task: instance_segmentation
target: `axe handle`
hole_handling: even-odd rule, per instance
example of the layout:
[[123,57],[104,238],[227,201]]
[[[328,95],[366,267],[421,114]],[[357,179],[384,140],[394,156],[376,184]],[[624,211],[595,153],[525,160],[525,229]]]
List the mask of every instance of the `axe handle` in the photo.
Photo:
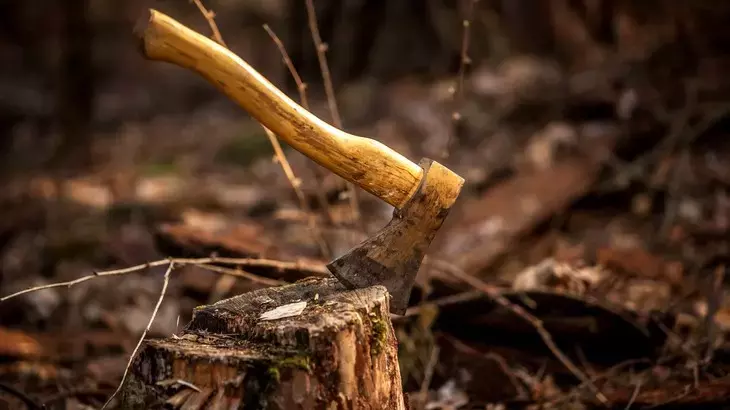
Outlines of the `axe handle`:
[[300,106],[273,85],[244,61],[226,48],[212,40],[188,28],[166,15],[155,10],[150,10],[149,15],[140,20],[135,31],[139,37],[144,56],[149,59],[168,62],[194,71],[205,78],[248,112],[258,121],[285,141],[291,146],[317,163],[397,208],[401,208],[415,192],[423,175],[423,170],[416,164],[378,141],[346,133],[326,123]]

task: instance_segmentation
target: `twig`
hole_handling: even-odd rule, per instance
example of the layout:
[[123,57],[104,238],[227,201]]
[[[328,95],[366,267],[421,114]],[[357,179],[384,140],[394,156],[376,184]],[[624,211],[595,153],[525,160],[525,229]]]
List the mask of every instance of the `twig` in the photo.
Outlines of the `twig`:
[[625,407],[625,410],[629,410],[635,401],[638,396],[642,384],[640,380],[636,385],[631,397],[629,401]]
[[268,286],[278,286],[286,284],[288,282],[263,277],[238,269],[230,269],[213,265],[205,264],[200,264],[196,265],[203,269],[222,274],[234,277],[239,277],[249,279],[251,282],[258,283]]
[[[343,129],[342,120],[339,113],[330,72],[325,54],[328,47],[322,40],[319,31],[317,20],[316,11],[312,0],[305,0],[308,17],[308,22],[311,34],[316,51],[324,85],[328,105],[335,127]],[[353,219],[358,227],[364,232],[365,230],[361,218],[359,203],[359,193],[354,184],[347,182],[347,186],[349,193],[349,201],[351,208]]]
[[149,321],[130,357],[118,387],[102,407],[102,410],[104,410],[114,398],[122,389],[131,366],[134,359],[137,354],[139,349],[151,327],[158,312],[165,295],[169,282],[170,274],[174,267],[174,262],[170,262],[164,276],[164,280],[161,292],[154,309]]
[[517,392],[519,398],[528,399],[529,395],[525,387],[521,384],[505,359],[505,358],[496,353],[492,352],[484,353],[472,347],[451,335],[445,334],[441,336],[448,340],[456,349],[468,354],[482,356],[495,362],[502,371],[508,378],[510,382]]
[[[266,23],[262,26],[267,32],[277,47],[281,55],[284,62],[296,84],[302,107],[310,111],[306,90],[307,84],[303,82],[290,57],[287,52],[283,43],[270,27]],[[326,197],[323,187],[324,187],[325,172],[319,165],[310,160],[311,168],[315,174],[315,178],[317,185],[315,192],[319,205],[323,209],[325,216],[330,224],[334,224],[335,220]]]
[[419,394],[423,401],[426,404],[428,392],[434,372],[438,359],[440,351],[438,345],[434,345],[431,350],[428,363],[425,369],[424,377],[421,384]]
[[[689,100],[685,106],[680,112],[673,116],[669,126],[669,133],[656,146],[629,163],[618,159],[613,153],[609,153],[608,164],[614,171],[616,175],[613,179],[599,185],[595,190],[599,191],[609,189],[618,178],[630,182],[639,182],[645,185],[650,185],[645,174],[650,173],[645,169],[658,161],[662,155],[669,155],[675,151],[680,144],[688,146],[719,121],[730,113],[730,104],[720,104],[707,108],[697,108],[694,95],[695,91],[690,87]],[[700,110],[705,113],[695,126],[689,126],[691,115],[695,113],[695,108]]]
[[541,320],[530,313],[520,306],[512,303],[502,295],[498,289],[463,271],[449,262],[437,260],[431,260],[434,264],[460,280],[474,288],[483,292],[501,306],[511,311],[531,324],[535,329],[547,347],[564,366],[577,378],[583,383],[590,387],[598,400],[604,404],[608,404],[608,400],[605,396],[595,385],[559,348],[555,343],[551,335],[545,328]]
[[[301,189],[301,180],[296,177],[287,159],[275,134],[266,127],[262,125],[271,143],[275,153],[276,159],[282,168],[298,199],[301,208],[309,217],[309,227],[323,257],[327,259],[331,258],[331,252],[317,224],[316,219],[312,213],[304,195]],[[213,33],[214,39],[224,47],[228,48],[219,30],[215,21],[215,13],[204,6],[201,0],[193,0],[203,16],[207,21]]]
[[281,271],[286,270],[297,270],[318,276],[322,276],[329,275],[329,270],[322,264],[298,261],[294,262],[288,262],[268,259],[246,258],[210,257],[206,258],[175,258],[171,260],[177,264],[190,264],[213,263],[220,263],[252,267],[271,268]]
[[[600,374],[595,376],[590,380],[594,383],[600,380],[609,378],[615,373],[625,367],[638,364],[649,364],[652,362],[645,358],[640,359],[632,359],[616,364]],[[559,408],[561,404],[579,393],[586,385],[581,383],[563,396],[556,398],[544,404],[549,408]]]
[[716,339],[719,330],[716,321],[716,316],[724,299],[724,290],[723,285],[725,278],[725,266],[721,264],[717,267],[713,273],[713,280],[711,288],[708,289],[707,302],[707,310],[705,322],[705,330],[707,333],[707,346],[703,361],[705,364],[710,363],[714,354]]
[[4,297],[0,298],[1,302],[29,293],[47,289],[63,287],[70,287],[98,277],[118,276],[132,273],[154,267],[163,266],[170,263],[178,265],[196,265],[216,263],[222,263],[242,266],[271,268],[279,270],[297,270],[318,276],[329,275],[327,268],[323,265],[298,262],[285,262],[265,259],[237,258],[207,257],[209,258],[171,258],[160,260],[125,268],[120,269],[96,272],[92,274],[68,281],[38,286],[13,293]]
[[462,119],[462,115],[460,111],[464,102],[464,88],[465,74],[467,66],[471,64],[471,59],[468,54],[470,42],[471,26],[475,5],[480,0],[466,0],[467,4],[466,15],[462,22],[463,27],[459,70],[456,84],[450,89],[453,99],[453,108],[451,117],[452,125],[452,131],[447,138],[446,145],[442,154],[442,158],[445,159],[449,157],[452,143],[456,134],[458,134]]
[[29,288],[0,298],[0,303],[24,294],[52,288],[69,287],[99,277],[120,276],[167,264],[168,267],[164,275],[164,280],[161,293],[148,324],[131,355],[119,385],[101,409],[105,409],[122,388],[131,365],[158,312],[168,286],[170,274],[175,266],[192,265],[199,265],[203,268],[229,275],[244,277],[252,280],[256,280],[260,283],[279,284],[278,281],[257,277],[253,274],[207,265],[211,263],[222,263],[266,267],[281,269],[300,269],[316,275],[322,275],[328,272],[325,266],[321,265],[305,264],[298,262],[284,262],[272,260],[243,258],[225,258],[211,257],[207,258],[188,259],[184,258],[175,259],[171,258],[151,262],[121,269],[97,272],[74,280]]
[[262,26],[266,30],[270,37],[277,47],[282,57],[283,61],[295,82],[299,95],[302,107],[309,111],[310,110],[306,91],[308,84],[304,83],[289,56],[283,43],[270,27],[267,23]]
[[209,10],[203,5],[201,0],[193,0],[193,1],[203,16],[207,21],[213,33],[213,39],[224,47],[228,48],[227,44],[224,41],[217,25],[214,20],[216,15],[212,10]]
[[397,317],[405,318],[415,316],[421,313],[424,307],[431,307],[433,306],[438,307],[461,303],[475,300],[483,296],[483,292],[477,291],[467,291],[424,302],[418,305],[410,307],[407,309],[405,314]]
[[[661,151],[656,149],[643,158],[651,159],[650,155],[656,153],[660,154],[664,152],[668,155],[672,153],[680,143],[685,144],[679,155],[679,164],[671,170],[668,186],[668,208],[662,221],[659,232],[661,237],[667,236],[677,212],[676,200],[674,198],[679,188],[679,184],[681,180],[678,176],[681,171],[690,168],[689,148],[694,141],[730,112],[730,105],[723,104],[704,115],[700,120],[699,123],[692,127],[688,127],[690,114],[688,113],[681,116],[683,120],[681,128],[675,130],[659,144],[666,151]],[[696,105],[696,90],[689,95],[693,95],[692,103]],[[688,107],[684,111],[691,111]]]
[[[4,297],[0,298],[0,302],[2,302],[22,295],[28,293],[49,289],[61,287],[70,287],[98,277],[122,275],[141,270],[146,269],[152,266],[151,264],[143,264],[131,268],[127,268],[113,271],[95,273],[69,281],[50,284],[34,287],[13,293]],[[154,266],[158,266],[168,262],[166,259],[159,264]]]
[[281,166],[297,197],[302,210],[308,217],[308,224],[311,232],[320,249],[322,256],[327,259],[331,259],[331,252],[318,225],[305,196],[301,188],[301,180],[296,177],[287,159],[275,134],[267,128],[263,127],[274,149],[277,161]]

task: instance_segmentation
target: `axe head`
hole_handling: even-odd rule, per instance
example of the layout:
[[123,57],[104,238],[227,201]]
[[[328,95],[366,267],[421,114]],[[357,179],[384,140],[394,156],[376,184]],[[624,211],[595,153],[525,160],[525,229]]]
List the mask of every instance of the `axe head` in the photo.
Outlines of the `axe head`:
[[419,188],[402,208],[394,210],[393,219],[379,232],[327,265],[328,269],[341,283],[350,288],[362,288],[375,285],[384,285],[391,295],[390,312],[399,315],[405,314],[416,275],[429,246],[457,198],[464,183],[464,179],[439,163],[425,158],[420,164],[424,171]]

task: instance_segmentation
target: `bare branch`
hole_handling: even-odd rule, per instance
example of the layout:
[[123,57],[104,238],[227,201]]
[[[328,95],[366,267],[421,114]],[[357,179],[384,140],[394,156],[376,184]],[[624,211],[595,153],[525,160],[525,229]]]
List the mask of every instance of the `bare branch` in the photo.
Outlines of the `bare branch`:
[[[329,275],[328,271],[325,265],[300,262],[287,262],[265,259],[243,258],[231,258],[210,257],[206,258],[172,258],[160,260],[125,268],[98,272],[69,281],[39,286],[23,290],[0,298],[1,302],[29,293],[47,289],[63,287],[70,287],[98,277],[118,276],[132,273],[144,270],[149,268],[161,266],[171,263],[178,265],[202,265],[214,263],[220,263],[243,266],[271,268],[279,270],[297,270],[318,276]],[[262,283],[266,280],[272,280],[258,277],[258,282]],[[228,272],[219,271],[219,273],[232,274]],[[237,274],[233,276],[244,276]]]
[[164,276],[163,286],[161,292],[147,326],[141,336],[129,359],[128,363],[125,369],[121,380],[117,388],[102,407],[102,410],[105,409],[114,398],[121,390],[123,386],[133,361],[139,349],[151,327],[158,312],[165,295],[169,282],[170,274],[174,267],[174,262],[170,262]]
[[597,387],[570,359],[566,354],[561,351],[554,341],[551,334],[546,330],[541,320],[530,313],[520,306],[512,303],[502,295],[499,289],[482,281],[474,276],[468,274],[454,265],[446,261],[438,260],[429,261],[436,266],[474,288],[482,292],[501,306],[511,311],[531,324],[535,329],[545,344],[559,361],[577,378],[592,390],[597,399],[603,404],[607,404],[608,400],[605,396]]
[[213,39],[224,47],[228,48],[227,44],[224,41],[217,25],[215,22],[215,13],[211,10],[206,9],[201,0],[193,0],[193,1],[200,11],[203,16],[207,21],[213,33]]
[[[312,0],[305,0],[308,17],[308,23],[316,51],[325,89],[329,109],[333,119],[333,123],[338,129],[343,129],[343,125],[337,105],[334,89],[326,57],[326,52],[328,47],[322,40],[319,31],[317,20],[316,11]],[[349,193],[349,201],[354,220],[360,229],[365,232],[364,226],[362,222],[359,205],[359,193],[354,184],[347,182],[347,186]]]
[[283,60],[297,86],[300,98],[300,102],[305,109],[310,110],[306,93],[307,85],[301,78],[285,48],[284,44],[268,25],[264,23],[263,27],[267,32],[279,50]]
[[436,365],[437,364],[440,352],[438,345],[434,345],[431,349],[428,362],[427,363],[423,379],[420,387],[419,394],[424,404],[427,400],[428,392],[433,376]]
[[331,252],[327,244],[324,239],[322,232],[316,221],[316,219],[310,208],[305,196],[301,188],[301,180],[296,177],[287,159],[275,134],[267,128],[263,126],[275,152],[276,158],[283,170],[298,199],[301,209],[308,217],[308,224],[311,232],[320,249],[322,256],[329,260],[331,256]]
[[308,24],[317,54],[319,64],[323,79],[328,106],[334,125],[342,130],[343,126],[337,104],[332,80],[326,56],[328,45],[322,41],[318,26],[316,12],[314,5],[312,0],[305,0],[308,17]]
[[[298,91],[302,107],[309,111],[310,109],[306,92],[307,85],[302,80],[286,50],[283,43],[270,27],[266,23],[262,26],[267,32],[279,50],[284,62],[296,84]],[[325,171],[319,165],[310,160],[311,167],[314,173],[317,184],[315,192],[319,205],[322,209],[329,224],[334,224],[335,219],[330,208],[323,187],[324,187]]]
[[221,263],[244,266],[253,267],[271,268],[279,270],[297,270],[318,276],[329,275],[328,269],[322,264],[298,261],[292,262],[281,261],[268,259],[244,258],[209,257],[207,258],[175,258],[171,260],[177,264]]
[[229,276],[245,278],[255,283],[259,283],[268,286],[278,286],[286,284],[288,282],[263,277],[238,269],[232,269],[206,264],[199,264],[197,266],[203,269]]
[[[276,159],[282,168],[298,199],[301,208],[309,217],[309,227],[323,257],[330,260],[331,252],[317,224],[316,219],[312,213],[311,210],[301,189],[301,180],[296,177],[287,159],[275,134],[267,128],[262,125],[270,141],[275,152]],[[208,22],[213,32],[213,36],[216,41],[224,47],[228,48],[225,43],[214,19],[215,13],[209,10],[203,5],[201,0],[193,0],[203,16]]]
[[134,266],[133,267],[103,272],[96,272],[92,274],[69,281],[50,284],[34,287],[13,293],[4,297],[0,298],[0,302],[2,302],[22,295],[28,293],[49,289],[61,287],[70,287],[98,277],[122,275],[146,269],[150,267],[163,265],[170,262],[168,260],[162,260],[156,262]]
[[462,115],[460,111],[464,102],[464,85],[466,68],[470,65],[472,61],[468,54],[471,34],[471,27],[475,5],[480,0],[465,0],[467,4],[466,16],[462,22],[463,28],[459,70],[456,84],[451,89],[453,100],[453,109],[451,117],[452,125],[452,131],[448,136],[442,155],[444,159],[448,158],[450,154],[451,146],[462,122]]

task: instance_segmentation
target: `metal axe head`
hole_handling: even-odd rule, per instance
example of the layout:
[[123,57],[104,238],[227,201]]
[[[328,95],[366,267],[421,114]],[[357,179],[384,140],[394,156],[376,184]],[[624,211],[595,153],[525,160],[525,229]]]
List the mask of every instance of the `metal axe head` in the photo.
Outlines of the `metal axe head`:
[[410,295],[418,271],[429,246],[457,198],[465,180],[437,162],[425,158],[420,164],[424,171],[424,175],[416,192],[402,208],[394,211],[393,218],[382,230],[327,265],[328,269],[345,285],[352,288],[358,288],[376,285],[384,285],[391,295],[390,313],[403,315],[407,309]]
[[405,314],[414,280],[428,248],[459,194],[464,182],[462,178],[437,162],[426,159],[416,164],[378,141],[348,133],[331,126],[297,104],[231,51],[156,10],[151,11],[140,20],[136,29],[143,55],[150,60],[165,61],[197,72],[247,111],[264,126],[297,150],[324,167],[395,207],[393,220],[377,234],[328,264],[330,271],[345,285],[351,288],[384,285],[391,294],[391,313]]

